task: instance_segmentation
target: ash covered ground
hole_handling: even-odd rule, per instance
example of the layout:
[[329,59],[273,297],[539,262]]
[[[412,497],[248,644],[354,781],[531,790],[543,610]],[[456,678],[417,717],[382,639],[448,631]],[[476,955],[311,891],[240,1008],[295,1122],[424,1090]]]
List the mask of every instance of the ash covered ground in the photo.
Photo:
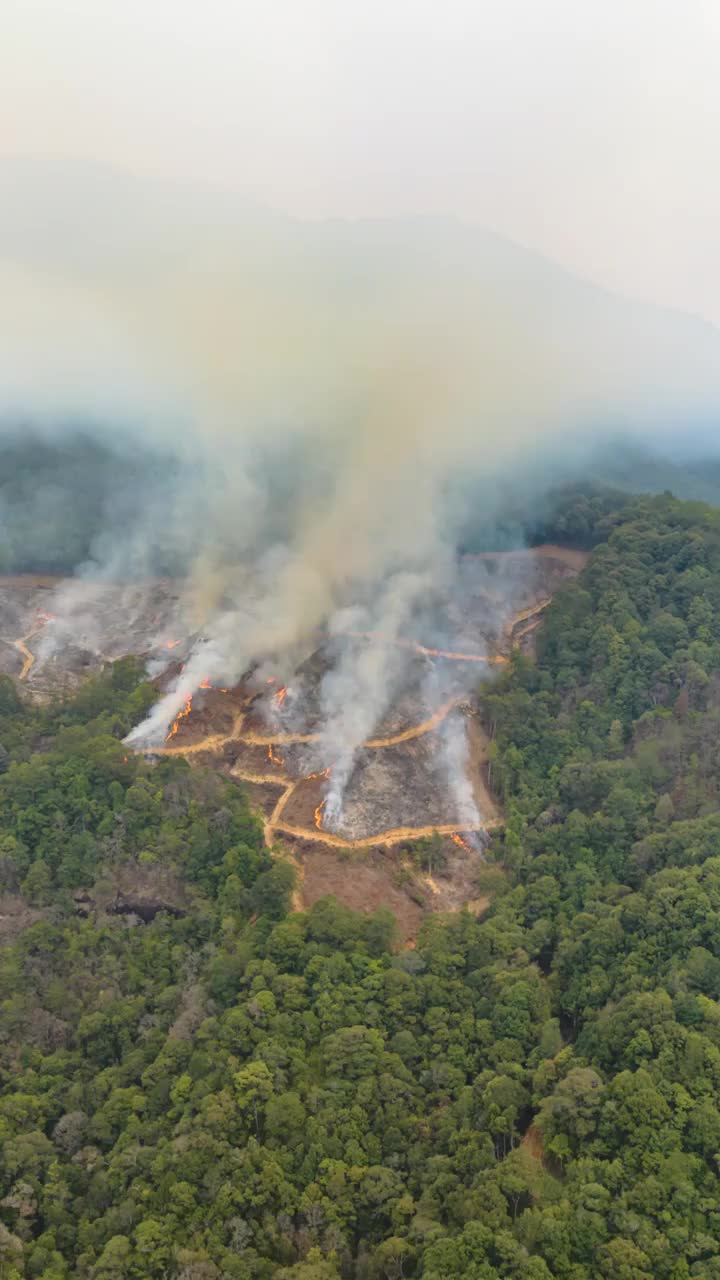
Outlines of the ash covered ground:
[[[435,830],[479,832],[499,817],[486,783],[484,738],[476,717],[475,694],[482,681],[492,678],[512,643],[528,643],[541,614],[533,613],[582,562],[581,554],[548,547],[531,551],[462,556],[450,587],[420,601],[401,636],[387,645],[387,694],[367,735],[354,750],[343,790],[342,813],[330,819],[325,808],[334,763],[324,721],[327,683],[339,662],[359,658],[372,637],[353,631],[321,635],[283,687],[277,679],[252,672],[230,689],[200,688],[156,753],[177,752],[217,767],[249,785],[266,816],[268,837],[332,843],[388,842]],[[16,677],[33,697],[40,699],[74,688],[106,662],[131,653],[145,655],[161,692],[181,668],[185,657],[203,638],[196,619],[188,620],[184,584],[165,580],[131,585],[76,579],[26,577],[0,579],[0,669]]]
[[102,669],[105,663],[130,654],[150,654],[171,645],[181,637],[181,586],[165,581],[128,585],[76,579],[35,576],[0,577],[0,672],[20,678],[29,695],[40,700],[77,688],[88,676]]

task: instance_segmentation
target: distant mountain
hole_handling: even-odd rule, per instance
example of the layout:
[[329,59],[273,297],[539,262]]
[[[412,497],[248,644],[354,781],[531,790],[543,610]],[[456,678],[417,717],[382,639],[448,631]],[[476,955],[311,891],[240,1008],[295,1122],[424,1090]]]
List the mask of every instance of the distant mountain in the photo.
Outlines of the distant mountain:
[[[18,448],[17,430],[41,422],[44,433],[65,435],[67,421],[100,438],[103,450],[134,457],[133,468],[154,484],[158,456],[178,452],[185,461],[210,460],[206,475],[228,470],[227,458],[277,480],[277,507],[291,508],[294,494],[332,491],[343,466],[363,466],[365,417],[372,418],[380,456],[393,435],[393,464],[410,496],[419,467],[438,471],[446,498],[444,524],[460,540],[468,527],[516,526],[510,512],[528,513],[549,488],[581,479],[631,490],[665,489],[714,501],[719,496],[720,332],[702,319],[612,294],[500,236],[450,218],[300,221],[259,207],[236,193],[124,174],[100,165],[8,159],[0,162],[0,411],[11,453]],[[72,466],[58,468],[53,510],[72,503]],[[415,418],[432,417],[433,437],[420,440]],[[375,415],[367,407],[380,392],[386,397]],[[113,494],[113,509],[136,509]],[[23,460],[23,493],[33,492]],[[143,506],[152,507],[153,495],[144,484]],[[28,507],[24,522],[43,527]],[[207,501],[195,505],[208,520]],[[5,473],[5,498],[14,480]],[[163,502],[175,501],[165,484]]]

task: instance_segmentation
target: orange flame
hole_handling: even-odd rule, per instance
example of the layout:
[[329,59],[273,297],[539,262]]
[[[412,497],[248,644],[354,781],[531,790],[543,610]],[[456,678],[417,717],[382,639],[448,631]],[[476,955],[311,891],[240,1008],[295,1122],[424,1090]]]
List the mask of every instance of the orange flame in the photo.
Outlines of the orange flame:
[[282,686],[274,695],[274,700],[278,707],[278,708],[282,707],[288,692],[287,686]]
[[[314,814],[315,824],[318,829],[322,829],[323,811],[327,798],[323,798],[314,810]],[[332,766],[329,766],[324,769],[312,774],[306,776],[306,780],[329,777],[332,771]]]
[[165,642],[165,647],[170,650],[171,650],[180,645],[181,643],[180,638],[175,640],[169,640]]
[[213,687],[208,676],[204,677],[199,686],[200,689],[210,689]]
[[268,744],[268,759],[273,763],[281,767],[284,763],[284,759],[277,756],[274,752],[272,744]]
[[188,694],[186,698],[185,707],[179,713],[166,737],[166,741],[168,741],[177,733],[181,720],[190,714],[192,707],[192,694]]
[[469,853],[473,852],[472,846],[464,840],[459,833],[451,833],[451,839],[458,847]]

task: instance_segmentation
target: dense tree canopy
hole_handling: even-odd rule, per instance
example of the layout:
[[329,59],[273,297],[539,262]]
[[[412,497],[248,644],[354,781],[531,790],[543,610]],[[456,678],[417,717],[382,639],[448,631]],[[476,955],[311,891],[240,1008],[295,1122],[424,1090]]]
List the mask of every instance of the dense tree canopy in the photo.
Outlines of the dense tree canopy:
[[[0,1277],[216,1280],[491,1280],[495,1277],[572,1280],[720,1280],[720,609],[720,512],[663,497],[596,512],[589,566],[548,608],[534,660],[517,655],[500,681],[482,693],[483,715],[492,736],[492,779],[508,817],[491,850],[493,902],[485,916],[429,917],[413,950],[399,950],[390,913],[356,915],[328,898],[306,913],[288,914],[293,870],[263,848],[262,831],[241,790],[221,777],[175,760],[153,766],[127,754],[120,740],[152,696],[132,661],[117,664],[65,706],[42,711],[22,705],[11,682],[0,680],[0,924],[7,927],[0,963]],[[109,909],[133,878],[156,894],[151,920]]]

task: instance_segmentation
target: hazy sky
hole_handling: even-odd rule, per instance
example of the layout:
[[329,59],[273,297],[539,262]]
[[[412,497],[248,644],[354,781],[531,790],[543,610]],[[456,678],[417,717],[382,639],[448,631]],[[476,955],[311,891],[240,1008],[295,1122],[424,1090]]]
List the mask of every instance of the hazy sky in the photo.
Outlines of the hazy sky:
[[199,179],[238,189],[292,213],[315,216],[451,211],[531,245],[601,283],[639,296],[692,309],[720,323],[720,0],[219,0],[2,0],[0,7],[0,153],[98,158],[139,173]]

